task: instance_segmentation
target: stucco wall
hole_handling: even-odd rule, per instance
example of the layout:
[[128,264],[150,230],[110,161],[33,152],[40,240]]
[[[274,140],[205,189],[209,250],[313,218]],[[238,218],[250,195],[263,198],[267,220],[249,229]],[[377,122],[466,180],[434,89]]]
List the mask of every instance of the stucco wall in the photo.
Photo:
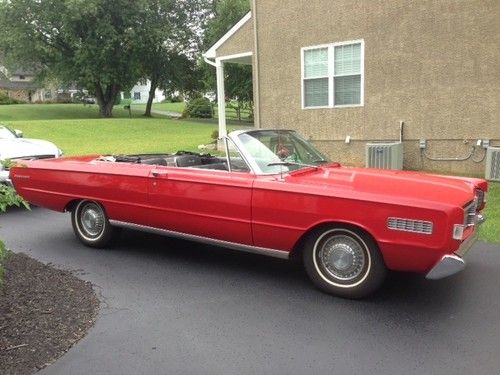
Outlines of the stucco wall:
[[[493,145],[500,145],[500,0],[438,1],[387,1],[367,0],[354,2],[349,0],[258,0],[256,12],[258,25],[258,47],[260,95],[260,122],[262,127],[284,127],[297,129],[313,140],[334,159],[349,164],[360,165],[364,163],[364,143],[375,140],[395,140],[399,138],[399,120],[405,121],[405,168],[434,170],[483,175],[485,162],[477,163],[471,160],[481,161],[481,148],[467,161],[433,162],[422,156],[418,146],[418,138],[429,139],[427,155],[440,158],[460,158],[467,155],[478,138],[491,140]],[[365,44],[364,106],[355,108],[301,109],[301,47],[352,40],[363,39]],[[348,134],[353,141],[349,144],[342,142]]]

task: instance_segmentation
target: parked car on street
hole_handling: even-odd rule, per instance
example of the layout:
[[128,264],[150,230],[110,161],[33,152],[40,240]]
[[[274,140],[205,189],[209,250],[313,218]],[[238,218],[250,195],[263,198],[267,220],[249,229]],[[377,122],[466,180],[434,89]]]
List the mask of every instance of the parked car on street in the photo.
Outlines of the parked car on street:
[[219,155],[201,154],[181,151],[174,154],[102,155],[28,161],[11,169],[10,175],[17,192],[29,202],[58,211],[69,211],[76,236],[86,245],[94,247],[107,247],[119,226],[164,234],[281,258],[301,258],[310,278],[321,290],[344,297],[359,298],[369,295],[381,285],[387,270],[418,272],[436,280],[451,275],[465,268],[464,256],[477,239],[477,226],[484,220],[481,212],[485,205],[486,181],[481,179],[439,176],[415,172],[344,167],[328,160],[311,144],[294,131],[259,129],[233,132],[224,139],[225,151]]
[[8,127],[0,124],[0,184],[11,184],[9,177],[9,172],[8,161],[14,162],[21,160],[43,159],[50,158],[56,158],[61,156],[62,152],[57,146],[50,142],[44,140],[23,138],[23,133],[19,130],[12,130]]

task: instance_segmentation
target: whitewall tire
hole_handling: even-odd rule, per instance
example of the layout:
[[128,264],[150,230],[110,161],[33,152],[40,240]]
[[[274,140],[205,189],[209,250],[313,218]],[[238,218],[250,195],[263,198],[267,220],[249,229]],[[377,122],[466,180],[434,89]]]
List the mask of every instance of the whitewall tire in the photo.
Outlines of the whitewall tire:
[[377,246],[370,236],[358,229],[349,227],[324,227],[312,231],[305,242],[303,254],[304,265],[307,273],[316,286],[327,293],[349,298],[360,298],[368,296],[380,286],[385,277],[386,269],[383,259]]
[[98,202],[87,200],[79,201],[71,213],[72,225],[76,237],[84,244],[91,247],[101,248],[106,246],[112,238],[114,233],[114,229],[110,224],[104,208]]

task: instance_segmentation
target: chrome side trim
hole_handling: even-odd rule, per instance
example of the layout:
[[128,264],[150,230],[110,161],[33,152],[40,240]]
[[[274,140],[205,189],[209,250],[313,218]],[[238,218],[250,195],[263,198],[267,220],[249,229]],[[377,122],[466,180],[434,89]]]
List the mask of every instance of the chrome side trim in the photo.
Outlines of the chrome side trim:
[[114,226],[122,227],[146,232],[174,237],[217,246],[250,253],[264,255],[284,259],[288,259],[290,253],[286,251],[274,249],[258,247],[220,240],[205,237],[201,236],[157,228],[137,224],[114,220],[109,220],[110,224]]

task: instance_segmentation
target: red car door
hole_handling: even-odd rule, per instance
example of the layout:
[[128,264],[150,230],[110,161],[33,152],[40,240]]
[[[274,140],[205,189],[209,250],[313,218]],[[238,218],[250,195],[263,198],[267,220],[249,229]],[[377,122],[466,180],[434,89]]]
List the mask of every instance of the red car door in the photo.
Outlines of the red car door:
[[156,166],[150,173],[148,187],[151,216],[149,220],[153,226],[168,230],[226,241],[252,245],[251,216],[251,198],[254,175],[250,173],[189,168],[167,167]]

